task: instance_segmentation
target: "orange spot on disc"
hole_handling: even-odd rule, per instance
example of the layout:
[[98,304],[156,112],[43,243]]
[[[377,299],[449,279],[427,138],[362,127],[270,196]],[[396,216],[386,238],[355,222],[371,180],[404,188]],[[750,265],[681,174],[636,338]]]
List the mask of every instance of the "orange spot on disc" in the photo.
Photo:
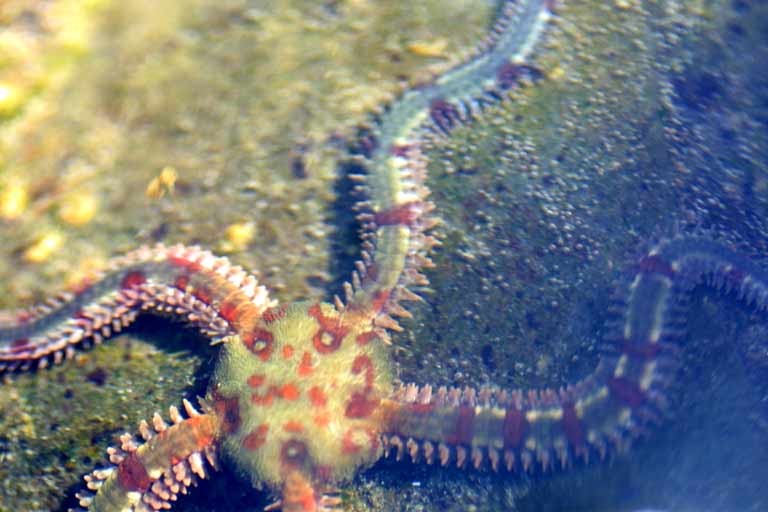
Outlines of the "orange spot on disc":
[[291,401],[296,400],[299,398],[300,393],[297,387],[293,383],[283,385],[280,389],[280,395],[283,399]]
[[267,323],[271,323],[275,321],[284,317],[288,306],[288,304],[283,304],[276,307],[269,308],[265,310],[262,316],[263,320]]
[[327,399],[325,393],[317,386],[313,386],[308,392],[310,400],[314,406],[318,407],[322,407],[326,405]]
[[371,415],[379,404],[379,400],[375,398],[370,398],[365,394],[354,392],[348,403],[345,412],[345,416],[349,418],[365,418]]
[[293,356],[294,352],[294,349],[292,345],[285,345],[282,351],[282,355],[284,359],[289,359]]
[[312,363],[312,357],[311,353],[305,351],[303,354],[302,359],[297,369],[299,376],[305,377],[311,374],[313,370]]
[[298,421],[289,421],[283,424],[283,428],[286,432],[293,433],[300,433],[304,431],[304,427],[302,423]]
[[319,427],[326,427],[330,422],[331,416],[326,412],[318,414],[313,417],[313,422]]
[[359,334],[356,339],[357,344],[363,346],[367,344],[378,337],[374,331],[369,331]]
[[372,361],[368,355],[359,355],[354,359],[351,370],[353,374],[357,375],[364,371],[365,375],[366,388],[372,387],[374,379],[374,369]]
[[268,406],[272,404],[274,397],[275,391],[276,390],[272,387],[263,394],[256,393],[252,394],[251,399],[252,403],[256,405],[261,405]]
[[260,358],[261,360],[266,362],[270,358],[273,347],[273,336],[271,332],[257,328],[252,331],[241,335],[241,339],[248,349]]
[[309,308],[308,313],[318,321],[320,327],[313,337],[313,344],[317,351],[322,354],[327,354],[336,351],[341,345],[343,339],[347,334],[349,329],[337,318],[329,317],[324,315],[319,304],[315,304]]
[[265,376],[260,374],[253,374],[248,378],[247,383],[249,386],[255,388],[261,386],[265,381]]

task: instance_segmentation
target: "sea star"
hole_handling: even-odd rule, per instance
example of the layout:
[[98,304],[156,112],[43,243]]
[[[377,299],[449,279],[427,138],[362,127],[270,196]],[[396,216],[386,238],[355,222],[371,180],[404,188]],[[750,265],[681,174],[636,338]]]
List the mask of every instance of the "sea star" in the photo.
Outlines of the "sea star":
[[[408,92],[384,114],[361,144],[370,170],[365,180],[371,200],[361,203],[361,220],[370,236],[345,297],[334,304],[300,303],[278,308],[251,276],[203,250],[178,246],[140,249],[115,262],[95,284],[29,313],[1,332],[7,369],[24,369],[62,360],[84,340],[106,338],[132,321],[140,310],[149,309],[184,317],[223,345],[218,366],[201,412],[184,400],[185,417],[172,407],[170,427],[158,416],[139,427],[141,441],[127,434],[109,456],[116,467],[94,471],[87,480],[97,495],[81,494],[81,505],[94,510],[162,507],[208,471],[205,460],[215,468],[217,453],[223,453],[258,485],[264,483],[281,493],[283,510],[329,510],[338,500],[323,494],[390,451],[430,462],[523,471],[569,466],[573,460],[621,447],[664,403],[665,365],[674,365],[674,330],[667,330],[667,321],[678,321],[670,304],[702,277],[712,278],[715,285],[733,287],[763,308],[766,292],[764,272],[728,248],[693,236],[663,242],[642,258],[626,296],[615,344],[590,378],[562,391],[438,390],[393,384],[383,347],[387,329],[399,328],[392,315],[408,315],[399,302],[418,298],[407,288],[427,284],[418,269],[431,264],[426,254],[435,242],[426,232],[432,225],[419,143],[422,136],[440,136],[470,118],[524,75],[534,79],[537,72],[523,61],[551,12],[549,2],[524,2],[521,17],[506,13],[491,49],[432,83]],[[486,78],[489,89],[478,93],[479,77]]]

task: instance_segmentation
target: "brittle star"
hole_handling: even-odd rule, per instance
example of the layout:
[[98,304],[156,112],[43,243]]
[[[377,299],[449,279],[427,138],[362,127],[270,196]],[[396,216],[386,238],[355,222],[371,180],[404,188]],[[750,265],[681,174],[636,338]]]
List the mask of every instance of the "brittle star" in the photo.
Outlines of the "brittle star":
[[428,254],[437,241],[428,232],[434,226],[422,147],[425,140],[444,137],[456,126],[479,116],[487,105],[503,100],[505,91],[538,74],[527,62],[552,15],[552,1],[531,0],[519,3],[507,2],[489,41],[474,56],[433,81],[407,91],[376,118],[360,147],[367,174],[357,177],[369,198],[357,204],[366,236],[356,268],[343,296],[332,303],[307,302],[278,306],[251,274],[204,250],[185,246],[141,248],[115,261],[89,286],[18,315],[15,323],[0,328],[0,365],[5,371],[38,368],[70,358],[84,342],[101,341],[128,326],[144,310],[186,319],[221,346],[218,362],[205,397],[197,406],[184,399],[182,412],[171,406],[168,424],[159,414],[139,425],[138,436],[126,433],[107,454],[111,465],[86,475],[87,490],[77,493],[81,508],[97,511],[168,509],[179,495],[218,466],[222,455],[258,487],[265,485],[281,496],[272,507],[289,512],[328,512],[342,506],[333,490],[387,453],[417,461],[518,473],[571,467],[574,461],[605,457],[641,433],[668,408],[665,395],[678,350],[682,299],[696,282],[737,290],[746,301],[765,308],[768,278],[764,270],[726,246],[700,237],[679,237],[661,242],[637,263],[635,276],[623,290],[619,320],[606,339],[606,348],[593,374],[564,389],[522,390],[437,388],[395,384],[387,355],[388,330],[401,329],[395,318],[410,315],[401,303],[420,299],[414,290],[428,282],[420,270],[432,264]]

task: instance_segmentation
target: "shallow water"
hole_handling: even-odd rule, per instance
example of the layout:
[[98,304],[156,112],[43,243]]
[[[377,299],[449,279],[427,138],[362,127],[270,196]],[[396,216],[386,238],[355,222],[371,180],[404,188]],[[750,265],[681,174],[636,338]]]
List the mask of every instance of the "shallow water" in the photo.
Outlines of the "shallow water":
[[[347,184],[337,178],[344,136],[405,79],[443,68],[484,33],[493,14],[487,2],[422,3],[326,2],[200,2],[183,9],[149,2],[120,3],[77,15],[94,22],[94,33],[77,47],[38,48],[37,60],[54,54],[58,60],[40,73],[57,77],[35,83],[26,107],[3,121],[2,184],[20,179],[31,196],[20,217],[0,223],[0,306],[11,307],[41,298],[110,256],[145,242],[201,243],[254,270],[281,301],[331,295],[348,274],[355,248],[348,201],[337,198]],[[761,2],[568,2],[557,8],[558,18],[536,60],[545,77],[429,151],[432,195],[443,223],[437,230],[444,243],[429,274],[433,290],[396,339],[393,357],[402,380],[444,385],[559,386],[587,374],[595,363],[613,280],[620,278],[648,241],[681,229],[703,228],[738,237],[749,253],[764,254],[768,239],[766,197],[766,8]],[[760,477],[768,460],[766,318],[730,297],[701,288],[694,295],[683,365],[671,394],[672,418],[625,456],[558,475],[528,479],[383,461],[345,487],[350,510],[563,510],[625,511],[647,508],[681,511],[764,510],[768,497]],[[203,393],[213,354],[195,334],[164,321],[145,320],[131,332],[57,369],[7,377],[0,391],[0,510],[58,510],[73,503],[66,501],[117,434],[190,394]],[[225,471],[180,502],[178,510],[260,510],[272,500]],[[175,191],[160,198],[146,196],[145,187],[168,165],[178,170]],[[64,204],[81,204],[83,195],[97,198],[97,215],[80,226],[61,213]],[[61,234],[62,244],[43,261],[30,261],[27,250],[51,232]],[[254,237],[239,247],[223,230],[239,223],[253,224]],[[434,57],[412,49],[413,42],[447,46]],[[63,29],[52,19],[36,37]],[[30,15],[16,14],[8,23],[29,24]]]

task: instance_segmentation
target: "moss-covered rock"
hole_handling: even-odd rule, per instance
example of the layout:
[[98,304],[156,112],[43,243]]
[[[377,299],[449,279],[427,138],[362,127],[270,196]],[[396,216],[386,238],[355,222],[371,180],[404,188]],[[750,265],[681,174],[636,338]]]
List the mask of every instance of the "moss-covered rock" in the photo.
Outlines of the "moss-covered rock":
[[[353,212],[336,211],[339,161],[350,129],[398,88],[400,79],[415,80],[445,66],[482,36],[492,15],[485,2],[410,2],[192,1],[188,3],[143,1],[74,4],[64,26],[22,2],[0,14],[11,25],[33,31],[41,77],[19,100],[0,128],[0,185],[23,199],[0,226],[0,305],[8,308],[35,301],[79,278],[111,256],[142,243],[200,243],[257,272],[281,301],[332,294],[341,263],[356,250],[341,233]],[[682,226],[733,232],[754,252],[766,252],[766,83],[765,9],[756,2],[599,2],[583,0],[558,5],[558,15],[535,62],[544,76],[429,151],[432,194],[443,222],[430,293],[396,341],[393,357],[402,380],[460,385],[558,386],[587,374],[594,365],[611,287],[646,241]],[[697,293],[683,371],[673,394],[674,420],[629,455],[614,462],[534,480],[384,462],[359,476],[345,491],[349,510],[627,510],[644,507],[707,510],[760,510],[768,500],[758,476],[768,458],[766,438],[764,320],[729,298]],[[73,504],[70,496],[118,433],[204,389],[213,352],[199,336],[172,323],[147,319],[130,332],[55,369],[7,377],[0,390],[0,510],[53,510]],[[271,500],[225,471],[178,505],[179,510],[260,510]],[[64,32],[76,21],[88,30]],[[40,244],[54,234],[58,245]]]

